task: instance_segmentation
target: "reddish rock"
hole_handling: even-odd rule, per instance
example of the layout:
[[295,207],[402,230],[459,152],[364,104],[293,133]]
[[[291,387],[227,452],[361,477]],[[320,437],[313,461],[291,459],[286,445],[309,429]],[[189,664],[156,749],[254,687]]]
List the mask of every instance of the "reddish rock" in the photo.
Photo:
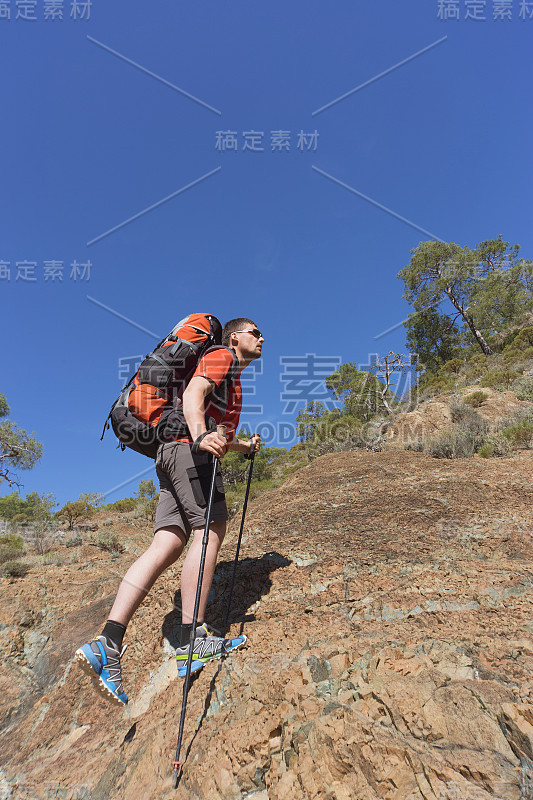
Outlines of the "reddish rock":
[[[349,452],[325,456],[296,473],[281,488],[250,503],[231,616],[231,634],[246,631],[248,644],[225,661],[206,665],[191,686],[183,751],[186,763],[176,798],[279,800],[523,800],[533,794],[533,609],[532,602],[533,461],[529,453],[508,459],[442,461],[408,451],[376,453]],[[108,705],[71,661],[75,648],[101,628],[122,573],[151,537],[126,517],[115,524],[128,551],[115,560],[85,544],[80,562],[32,569],[25,578],[1,584],[0,751],[0,797],[18,800],[158,800],[172,795],[169,781],[179,719],[182,684],[175,676],[172,655],[179,623],[178,566],[161,578],[128,629],[123,681],[132,701],[126,710]],[[222,625],[237,532],[234,524],[224,546],[216,573],[209,621],[215,628]]]

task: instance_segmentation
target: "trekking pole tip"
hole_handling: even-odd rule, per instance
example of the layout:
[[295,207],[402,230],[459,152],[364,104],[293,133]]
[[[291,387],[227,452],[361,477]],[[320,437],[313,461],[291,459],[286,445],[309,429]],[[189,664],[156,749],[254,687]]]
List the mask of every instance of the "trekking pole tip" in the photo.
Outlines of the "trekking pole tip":
[[172,786],[173,790],[177,788],[181,777],[182,771],[182,766],[181,762],[173,762]]

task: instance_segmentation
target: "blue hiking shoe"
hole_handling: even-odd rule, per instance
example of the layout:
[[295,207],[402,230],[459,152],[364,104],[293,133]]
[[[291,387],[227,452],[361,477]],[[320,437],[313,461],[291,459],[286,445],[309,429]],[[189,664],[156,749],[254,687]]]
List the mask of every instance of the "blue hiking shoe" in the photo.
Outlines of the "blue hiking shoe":
[[82,669],[92,678],[98,681],[98,690],[108,698],[125,706],[128,702],[128,698],[122,687],[121,668],[120,660],[126,650],[127,645],[120,651],[109,646],[108,640],[101,634],[90,642],[85,644],[76,651],[75,659]]
[[[213,660],[221,657],[243,645],[246,642],[247,638],[244,634],[232,639],[225,639],[215,636],[209,632],[205,624],[196,627],[196,635],[193,647],[193,654],[191,666],[191,674],[199,670],[207,663]],[[186,676],[188,656],[190,644],[176,649],[176,657],[178,669],[178,674],[181,678]]]

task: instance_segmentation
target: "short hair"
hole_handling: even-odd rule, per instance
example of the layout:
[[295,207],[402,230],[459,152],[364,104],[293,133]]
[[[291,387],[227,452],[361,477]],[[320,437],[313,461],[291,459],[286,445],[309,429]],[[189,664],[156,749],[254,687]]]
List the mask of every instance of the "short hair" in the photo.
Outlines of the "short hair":
[[229,347],[231,334],[236,331],[243,329],[244,326],[250,325],[254,326],[256,324],[248,318],[236,318],[227,322],[224,326],[222,336],[222,345]]

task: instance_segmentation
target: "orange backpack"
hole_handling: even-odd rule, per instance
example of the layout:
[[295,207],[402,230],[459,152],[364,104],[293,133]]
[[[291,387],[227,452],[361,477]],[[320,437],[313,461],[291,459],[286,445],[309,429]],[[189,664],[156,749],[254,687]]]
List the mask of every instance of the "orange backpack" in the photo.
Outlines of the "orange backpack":
[[210,347],[221,344],[222,327],[218,319],[212,315],[195,313],[180,321],[173,329],[142,362],[137,372],[125,387],[113,405],[104,425],[101,440],[109,426],[109,420],[123,450],[127,447],[155,459],[159,443],[165,440],[164,430],[172,415],[172,433],[177,433],[174,405],[181,397],[201,358]]

